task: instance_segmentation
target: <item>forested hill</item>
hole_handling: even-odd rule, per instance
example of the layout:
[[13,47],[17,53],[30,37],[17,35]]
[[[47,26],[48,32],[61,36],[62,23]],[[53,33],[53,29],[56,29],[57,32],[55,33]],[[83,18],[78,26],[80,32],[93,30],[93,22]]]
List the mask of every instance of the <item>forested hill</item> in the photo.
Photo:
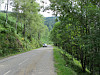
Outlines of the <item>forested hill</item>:
[[56,17],[45,17],[44,20],[45,20],[44,24],[48,26],[47,27],[50,29],[48,30],[52,30],[52,29],[55,23]]
[[[39,4],[34,1],[28,0],[22,1],[24,0],[17,1],[19,0],[14,0],[13,3],[14,8],[12,13],[9,13],[7,8],[6,13],[2,12],[0,12],[0,57],[5,56],[16,53],[21,52],[27,51],[35,48],[41,47],[42,45],[45,41],[46,40],[47,42],[47,39],[44,38],[46,38],[49,30],[48,30],[47,26],[44,25],[44,20],[42,16],[38,13],[39,11],[38,7],[39,8],[40,7]],[[18,12],[21,11],[20,10],[24,12],[22,13]],[[19,8],[17,7],[20,6]],[[46,37],[45,36],[46,33]],[[26,10],[28,11],[25,11]]]

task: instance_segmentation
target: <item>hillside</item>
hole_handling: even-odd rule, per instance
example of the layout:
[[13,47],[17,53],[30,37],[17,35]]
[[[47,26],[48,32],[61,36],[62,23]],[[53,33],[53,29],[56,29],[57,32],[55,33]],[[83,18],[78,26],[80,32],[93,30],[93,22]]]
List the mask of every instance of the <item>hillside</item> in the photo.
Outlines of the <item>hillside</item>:
[[53,27],[56,22],[55,19],[56,21],[56,17],[45,17],[44,20],[45,20],[44,25],[46,25],[49,29],[49,31],[52,30]]
[[[40,26],[39,30],[37,27],[34,28],[34,27],[30,25],[31,26],[24,26],[24,22],[21,23],[19,20],[18,23],[16,23],[17,22],[15,17],[10,14],[12,14],[14,13],[8,14],[8,20],[6,25],[6,14],[4,13],[0,13],[0,57],[15,53],[20,52],[22,52],[32,49],[42,46],[42,41],[40,39],[45,36],[42,34],[45,34],[45,29],[48,30],[46,26],[44,25]],[[41,27],[44,29],[42,33],[40,33]],[[17,30],[16,28],[16,24],[19,24],[17,26]],[[43,40],[45,41],[44,37]],[[24,33],[25,30],[25,35]],[[37,32],[38,30],[39,32]],[[27,28],[24,28],[25,27]]]

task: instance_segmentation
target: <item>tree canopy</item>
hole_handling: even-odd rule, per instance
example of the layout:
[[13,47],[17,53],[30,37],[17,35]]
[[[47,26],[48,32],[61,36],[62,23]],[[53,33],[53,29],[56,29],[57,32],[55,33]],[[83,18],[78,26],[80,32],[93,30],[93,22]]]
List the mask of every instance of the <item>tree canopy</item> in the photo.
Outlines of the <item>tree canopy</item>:
[[5,55],[18,52],[27,50],[35,48],[42,46],[42,45],[46,39],[44,38],[46,37],[45,34],[49,32],[47,26],[44,25],[44,18],[40,13],[39,15],[40,8],[39,4],[34,0],[14,0],[12,3],[13,8],[13,12],[9,13],[7,11],[9,10],[5,11],[6,13],[6,14],[2,12],[0,12],[0,42],[1,40],[0,45],[0,55]]
[[100,64],[99,66],[100,60],[99,62],[100,58],[100,26],[100,1],[98,0],[49,0],[51,1],[51,5],[50,9],[54,11],[56,16],[59,15],[60,15],[59,18],[60,21],[54,25],[54,27],[52,31],[51,32],[51,39],[54,43],[56,45],[59,47],[64,49],[66,53],[67,52],[68,52],[74,57],[81,61],[82,69],[83,72],[85,72],[87,67],[89,69],[91,74],[94,75],[99,75],[100,73]]

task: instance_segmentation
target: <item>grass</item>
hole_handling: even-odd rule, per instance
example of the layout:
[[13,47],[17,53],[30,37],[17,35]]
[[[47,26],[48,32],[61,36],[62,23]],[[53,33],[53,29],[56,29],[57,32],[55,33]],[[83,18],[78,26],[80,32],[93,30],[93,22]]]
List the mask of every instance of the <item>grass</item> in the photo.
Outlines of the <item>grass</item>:
[[[80,61],[79,61],[74,58],[72,58],[72,56],[70,54],[66,53],[66,57],[64,61],[63,54],[64,53],[63,50],[60,49],[56,47],[54,47],[54,58],[55,64],[57,75],[89,75],[89,71],[87,68],[85,73],[82,72],[82,67]],[[67,66],[66,67],[66,65],[67,65]]]
[[60,53],[58,48],[54,48],[54,58],[55,64],[57,75],[76,75],[78,74],[69,67],[66,67],[66,63],[64,59],[63,59],[61,54]]

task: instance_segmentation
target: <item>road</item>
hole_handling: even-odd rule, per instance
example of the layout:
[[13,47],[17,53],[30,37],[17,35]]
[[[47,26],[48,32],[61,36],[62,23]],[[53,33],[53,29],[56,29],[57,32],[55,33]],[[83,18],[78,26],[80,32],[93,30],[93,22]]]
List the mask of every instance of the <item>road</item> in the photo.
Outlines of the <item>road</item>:
[[56,75],[54,67],[53,56],[53,47],[51,46],[47,46],[49,47],[41,48],[34,50],[24,53],[13,56],[0,60],[0,75]]

